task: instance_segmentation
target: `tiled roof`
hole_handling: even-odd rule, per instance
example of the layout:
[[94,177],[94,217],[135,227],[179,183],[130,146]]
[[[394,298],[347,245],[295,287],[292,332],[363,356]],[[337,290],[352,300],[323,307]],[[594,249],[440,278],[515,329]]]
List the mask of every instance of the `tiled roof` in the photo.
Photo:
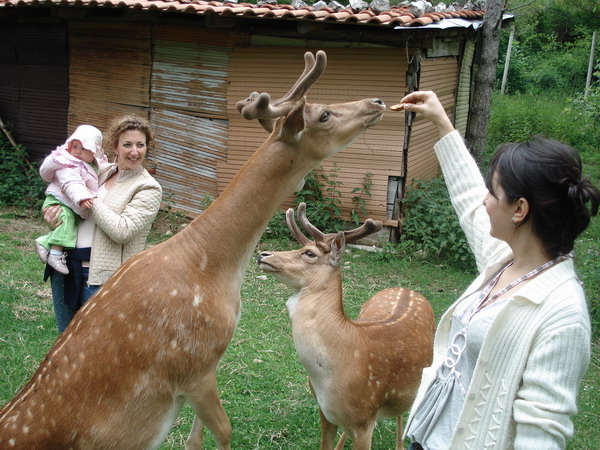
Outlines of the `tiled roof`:
[[38,7],[49,6],[103,8],[119,8],[165,12],[174,12],[201,15],[235,16],[245,18],[268,19],[274,19],[323,22],[358,25],[370,25],[392,27],[398,26],[405,27],[423,26],[446,19],[458,18],[469,20],[483,20],[484,11],[465,10],[424,13],[418,17],[405,6],[393,6],[390,10],[379,12],[369,8],[360,11],[354,10],[350,6],[337,9],[328,6],[316,9],[312,6],[304,6],[297,8],[291,5],[265,3],[260,5],[245,3],[236,3],[198,0],[0,0],[0,8],[19,7]]

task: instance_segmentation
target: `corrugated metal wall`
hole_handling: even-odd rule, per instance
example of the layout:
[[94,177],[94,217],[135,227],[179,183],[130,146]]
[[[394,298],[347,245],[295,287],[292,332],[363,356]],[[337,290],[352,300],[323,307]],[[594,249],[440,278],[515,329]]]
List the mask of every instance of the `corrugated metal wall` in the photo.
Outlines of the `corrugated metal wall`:
[[171,207],[195,214],[202,212],[204,198],[208,195],[212,200],[218,195],[216,163],[226,160],[228,124],[227,117],[227,85],[231,52],[235,44],[244,41],[245,36],[234,33],[179,26],[157,25],[154,30],[154,53],[152,69],[151,98],[152,120],[156,133],[157,145],[155,157],[156,167],[156,177],[165,191],[165,199]]
[[465,136],[468,120],[471,92],[472,67],[475,50],[475,40],[466,40],[465,47],[462,58],[459,78],[458,82],[457,95],[454,123],[456,129],[460,132],[461,136]]
[[[285,94],[303,70],[303,54],[306,50],[317,51],[313,49],[282,47],[235,48],[231,59],[228,110],[230,121],[227,160],[218,164],[219,190],[222,191],[249,156],[265,141],[268,135],[257,123],[243,119],[235,108],[236,102],[246,97],[252,91],[268,91],[274,100]],[[328,66],[324,74],[311,89],[307,96],[309,103],[337,103],[369,98],[380,98],[388,104],[397,103],[406,91],[405,76],[407,66],[405,52],[399,49],[378,49],[332,48],[327,50]],[[401,175],[402,166],[402,147],[404,127],[404,114],[387,112],[379,124],[369,130],[352,145],[323,163],[323,169],[327,174],[335,163],[337,168],[343,197],[342,210],[347,216],[354,206],[351,201],[353,189],[362,185],[362,180],[367,171],[372,173],[371,199],[367,199],[368,216],[380,220],[388,219],[386,210],[388,177]]]
[[[28,129],[37,127],[44,133],[55,132],[38,139],[42,155],[58,144],[80,123],[90,123],[105,131],[112,118],[131,111],[151,119],[157,134],[157,147],[150,156],[158,166],[156,176],[164,187],[171,206],[195,214],[202,211],[204,195],[216,197],[268,135],[256,122],[243,120],[234,105],[253,91],[268,91],[275,99],[285,93],[303,70],[303,54],[306,48],[250,46],[247,34],[175,24],[169,25],[122,21],[108,21],[71,19],[68,26],[69,58],[67,65],[66,32],[55,25],[46,27],[34,24],[19,30],[3,28],[0,34],[4,39],[0,48],[0,103],[8,119]],[[371,48],[327,48],[329,63],[326,72],[308,94],[309,102],[334,103],[367,98],[382,98],[388,105],[398,102],[406,92],[407,61],[405,49]],[[402,175],[402,150],[405,114],[387,112],[382,121],[341,153],[322,164],[325,174],[337,166],[343,199],[342,209],[347,218],[352,208],[352,189],[361,187],[365,173],[370,172],[372,177],[371,198],[367,199],[368,216],[381,220],[387,220],[388,185]],[[421,66],[420,89],[435,89],[451,114],[454,105],[458,72],[456,56],[424,60]],[[438,175],[438,165],[432,150],[438,134],[417,117],[410,141],[407,180]],[[468,91],[472,47],[467,46],[462,68],[459,103]],[[462,126],[467,109],[457,111],[458,127]],[[52,106],[56,109],[48,113],[40,105]],[[63,109],[68,106],[68,122]],[[26,82],[32,89],[22,89]],[[68,79],[70,92],[65,91]]]
[[[437,176],[439,172],[439,165],[433,150],[433,146],[439,139],[438,130],[417,114],[412,131],[408,155],[408,167],[407,182],[416,179],[425,179]],[[455,105],[455,94],[458,66],[456,57],[448,57],[444,58],[426,59],[421,61],[420,79],[419,88],[423,90],[431,90],[435,92],[444,106],[450,117],[452,117],[452,112]]]
[[67,132],[68,82],[67,33],[65,26],[55,23],[16,24],[3,24],[0,28],[0,116],[5,123],[10,125],[15,139],[26,147],[33,160],[40,160],[58,145],[64,142]]
[[126,22],[70,21],[69,26],[70,51],[69,72],[70,81],[69,132],[82,123],[91,124],[104,131],[115,117],[127,113],[133,113],[147,118],[150,102],[151,46],[151,28],[149,24],[134,22]]

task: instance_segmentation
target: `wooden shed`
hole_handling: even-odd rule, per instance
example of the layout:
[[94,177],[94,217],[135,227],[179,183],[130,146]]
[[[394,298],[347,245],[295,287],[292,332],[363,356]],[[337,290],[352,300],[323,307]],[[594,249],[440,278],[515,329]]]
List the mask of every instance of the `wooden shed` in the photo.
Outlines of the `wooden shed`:
[[[310,102],[331,103],[377,97],[392,105],[406,93],[419,88],[435,90],[461,131],[465,130],[468,117],[472,68],[482,11],[425,12],[398,6],[387,11],[326,7],[208,2],[200,0],[0,0],[0,118],[11,123],[17,140],[25,145],[34,159],[41,159],[81,123],[90,123],[104,130],[112,118],[128,111],[150,118],[157,133],[157,146],[149,157],[171,207],[195,215],[201,212],[207,196],[215,199],[253,152],[268,136],[257,123],[242,119],[234,105],[253,91],[269,92],[274,97],[284,94],[302,71],[304,51],[326,50],[329,67],[307,95]],[[405,120],[405,114],[388,112],[380,123],[345,150],[321,165],[325,173],[335,166],[341,183],[343,213],[348,215],[353,206],[351,193],[369,173],[372,181],[371,197],[366,199],[368,215],[392,227],[398,226],[398,201],[408,180],[436,176],[440,171],[431,147],[438,137],[430,125]]]

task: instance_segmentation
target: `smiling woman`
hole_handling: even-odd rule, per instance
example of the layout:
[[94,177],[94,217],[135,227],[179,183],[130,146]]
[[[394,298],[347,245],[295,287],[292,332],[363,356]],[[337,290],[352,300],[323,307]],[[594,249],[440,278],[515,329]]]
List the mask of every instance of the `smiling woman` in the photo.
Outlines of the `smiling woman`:
[[[142,166],[148,149],[154,145],[154,137],[148,121],[137,116],[127,115],[116,119],[106,134],[104,141],[108,152],[114,152],[115,162],[101,165],[98,177],[99,191],[90,209],[90,218],[79,223],[77,237],[77,248],[68,254],[67,264],[71,272],[66,276],[47,268],[46,278],[51,275],[54,306],[59,332],[63,331],[77,311],[127,259],[144,249],[151,225],[159,210],[162,194],[161,186]],[[44,216],[51,227],[57,225],[56,210],[47,209]]]

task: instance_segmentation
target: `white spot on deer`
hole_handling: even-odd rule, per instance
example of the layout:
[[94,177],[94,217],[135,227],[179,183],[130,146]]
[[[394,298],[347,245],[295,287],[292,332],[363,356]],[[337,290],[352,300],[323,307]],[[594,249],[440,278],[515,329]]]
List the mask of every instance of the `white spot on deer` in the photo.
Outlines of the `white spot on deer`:
[[124,313],[122,312],[121,311],[118,315],[118,317],[120,320],[124,320],[126,317]]
[[176,340],[172,340],[170,344],[172,349],[175,350],[177,347],[177,342]]
[[192,304],[194,307],[198,307],[202,301],[203,300],[202,295],[201,287],[199,285],[195,285],[193,289],[194,295],[193,299]]
[[10,439],[8,442],[9,446],[14,447],[16,443],[16,441],[13,437],[13,439]]
[[200,294],[195,294],[193,300],[192,304],[194,307],[198,307],[200,304],[202,300],[202,298]]
[[128,335],[128,339],[131,340],[133,340],[134,336],[134,333],[132,332],[131,331]]
[[355,349],[354,352],[354,356],[355,358],[359,358],[360,356],[360,351],[357,349]]
[[29,432],[29,427],[28,425],[24,425],[23,428],[23,432],[26,434],[30,433]]
[[170,294],[170,295],[174,297],[175,296],[178,294],[178,290],[177,289],[173,289]]

